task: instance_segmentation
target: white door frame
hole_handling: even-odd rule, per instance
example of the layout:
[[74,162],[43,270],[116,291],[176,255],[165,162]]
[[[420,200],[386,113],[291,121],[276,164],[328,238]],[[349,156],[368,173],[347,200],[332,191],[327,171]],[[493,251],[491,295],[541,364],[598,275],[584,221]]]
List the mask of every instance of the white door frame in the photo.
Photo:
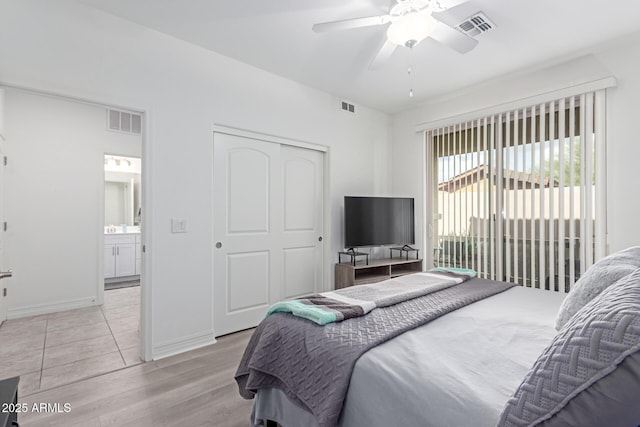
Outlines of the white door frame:
[[[152,202],[153,198],[153,145],[151,136],[152,108],[143,106],[125,106],[113,99],[90,99],[70,94],[49,91],[41,89],[12,84],[0,81],[0,86],[11,88],[83,104],[108,108],[121,109],[138,113],[142,115],[142,175],[141,180],[145,189],[142,194],[142,210],[144,218],[141,229],[141,236],[143,248],[141,280],[141,299],[140,303],[141,311],[140,318],[141,358],[146,361],[152,361],[152,260],[153,224]],[[99,235],[97,283],[97,303],[102,305],[104,297],[104,275],[103,271],[104,255],[104,229],[97,230]],[[102,203],[104,203],[104,189],[102,184],[104,179],[104,174],[102,172],[98,191],[102,193]],[[101,168],[104,162],[104,157],[101,153]],[[104,216],[104,207],[99,215]]]
[[[0,209],[0,221],[4,221],[6,209],[4,205],[6,192],[5,187],[6,182],[5,177],[5,166],[1,163],[0,164],[0,203],[2,206]],[[8,308],[7,297],[0,293],[0,326],[6,320]],[[6,269],[10,271],[4,262],[4,257],[6,245],[5,243],[6,237],[3,233],[1,237],[0,250],[0,271],[4,271]],[[4,129],[0,129],[0,162],[3,162],[4,161],[3,157],[6,153],[5,148],[5,137],[3,133]],[[0,120],[2,120],[2,124],[4,124],[4,89],[0,86]],[[10,276],[0,280],[0,292],[9,287],[4,280],[9,280]]]
[[[333,276],[330,266],[331,238],[331,223],[330,182],[329,178],[330,164],[330,151],[329,147],[309,142],[292,139],[228,126],[219,124],[214,124],[212,128],[212,141],[213,139],[213,133],[218,133],[249,138],[270,143],[274,143],[313,150],[323,153],[324,157],[323,162],[324,166],[323,175],[323,228],[322,232],[323,240],[323,276],[322,291],[329,291]],[[211,241],[210,260],[214,257],[213,244],[214,240]],[[214,314],[212,309],[211,317],[211,321],[215,329],[214,320]],[[212,201],[211,211],[214,212],[214,197]],[[212,279],[214,273],[212,264]]]

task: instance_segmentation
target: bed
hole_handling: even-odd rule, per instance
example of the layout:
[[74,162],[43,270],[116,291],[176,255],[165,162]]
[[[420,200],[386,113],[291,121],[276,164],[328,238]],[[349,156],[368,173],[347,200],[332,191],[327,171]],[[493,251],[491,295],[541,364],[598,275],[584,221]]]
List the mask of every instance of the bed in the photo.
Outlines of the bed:
[[[607,317],[618,310],[599,302],[585,314],[582,306],[596,303],[573,304],[573,310],[580,312],[568,318],[567,325],[559,333],[554,326],[559,312],[566,304],[566,294],[515,286],[452,311],[369,349],[355,361],[338,421],[323,425],[307,407],[294,399],[279,386],[257,386],[251,420],[253,426],[265,425],[267,419],[286,427],[335,425],[348,427],[401,425],[406,426],[455,426],[536,425],[544,421],[550,425],[613,425],[609,413],[598,411],[603,418],[597,418],[585,411],[578,397],[595,407],[606,400],[601,394],[612,394],[598,389],[595,396],[589,394],[594,385],[618,388],[623,383],[623,396],[612,397],[617,403],[606,402],[606,407],[625,415],[621,422],[640,424],[640,405],[624,396],[638,396],[640,388],[640,307],[632,308],[634,318],[626,324],[630,331],[612,353],[595,355],[597,362],[587,361],[588,370],[582,369],[558,395],[541,403],[540,392],[543,381],[536,374],[553,381],[553,369],[561,374],[570,368],[549,366],[567,346],[567,341],[586,342],[580,333],[590,333],[586,324],[602,324],[597,316]],[[640,248],[637,253],[637,264],[609,278],[603,288],[627,279],[617,292],[609,291],[617,307],[624,303],[640,305],[640,269]],[[616,373],[627,379],[622,380],[610,373],[623,364],[632,374],[621,369]],[[472,279],[470,286],[491,281]],[[590,299],[599,300],[602,289]],[[625,305],[623,311],[628,318],[629,307]],[[603,379],[615,381],[613,385],[605,383]],[[617,323],[610,331],[621,329]],[[627,298],[635,292],[639,298]],[[600,339],[601,331],[594,334]],[[277,314],[286,318],[289,314]]]

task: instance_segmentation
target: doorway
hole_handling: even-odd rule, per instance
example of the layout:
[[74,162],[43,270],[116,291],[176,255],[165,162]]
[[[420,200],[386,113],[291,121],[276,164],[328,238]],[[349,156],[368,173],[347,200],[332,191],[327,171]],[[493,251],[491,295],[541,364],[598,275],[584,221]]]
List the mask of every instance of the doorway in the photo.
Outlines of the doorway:
[[140,282],[142,262],[141,214],[142,210],[142,173],[141,158],[111,154],[104,154],[104,262],[103,266],[104,278],[104,297],[102,307],[102,312],[118,348],[121,352],[126,365],[137,364],[140,359]]
[[104,280],[105,290],[118,289],[140,285],[142,251],[141,250],[141,203],[142,199],[141,172],[141,158],[105,154],[104,159]]
[[[117,327],[108,322],[102,306],[104,299],[104,153],[127,153],[141,158],[144,143],[142,114],[138,114],[140,132],[135,135],[109,129],[110,108],[104,105],[14,88],[6,88],[7,148],[11,157],[7,169],[7,217],[10,223],[6,236],[5,266],[17,272],[9,282],[8,321],[0,327],[2,365],[0,377],[21,375],[21,395],[53,387],[79,379],[76,375],[92,376],[140,362],[141,344],[138,319],[135,324],[136,336],[129,334],[126,346],[113,335]],[[121,298],[113,300],[112,319],[126,317]],[[145,287],[144,281],[137,289],[136,319],[143,306],[140,302],[140,289]],[[141,258],[139,269],[141,274],[144,266]],[[135,346],[135,356],[127,350]]]

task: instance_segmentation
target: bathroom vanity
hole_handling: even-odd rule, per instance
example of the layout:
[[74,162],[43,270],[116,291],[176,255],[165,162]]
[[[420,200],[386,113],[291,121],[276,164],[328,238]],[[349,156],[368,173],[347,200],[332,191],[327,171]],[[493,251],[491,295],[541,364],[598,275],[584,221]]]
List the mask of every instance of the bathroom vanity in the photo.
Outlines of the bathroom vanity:
[[[104,238],[104,279],[118,279],[127,280],[140,275],[141,267],[141,236],[138,227],[128,227],[126,232],[123,232],[121,228],[117,227],[118,231],[111,233],[105,233]],[[109,280],[113,282],[118,280]]]

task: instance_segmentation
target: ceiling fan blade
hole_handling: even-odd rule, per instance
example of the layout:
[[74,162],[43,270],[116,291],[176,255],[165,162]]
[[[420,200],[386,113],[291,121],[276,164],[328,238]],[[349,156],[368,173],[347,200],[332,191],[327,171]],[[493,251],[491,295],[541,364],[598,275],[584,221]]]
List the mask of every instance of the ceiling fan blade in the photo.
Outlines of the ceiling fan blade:
[[466,53],[472,50],[478,44],[477,40],[441,22],[439,20],[434,30],[430,35],[430,37],[439,42],[444,44],[460,53]]
[[390,15],[381,15],[379,16],[367,17],[328,22],[315,24],[312,28],[314,32],[319,33],[334,31],[344,30],[363,27],[382,25],[390,22]]
[[468,2],[470,0],[439,0],[433,3],[433,10],[437,12],[441,12],[441,11],[453,8],[461,4]]
[[369,66],[369,70],[375,70],[381,68],[394,52],[398,46],[386,40],[378,52],[375,58],[371,62]]

